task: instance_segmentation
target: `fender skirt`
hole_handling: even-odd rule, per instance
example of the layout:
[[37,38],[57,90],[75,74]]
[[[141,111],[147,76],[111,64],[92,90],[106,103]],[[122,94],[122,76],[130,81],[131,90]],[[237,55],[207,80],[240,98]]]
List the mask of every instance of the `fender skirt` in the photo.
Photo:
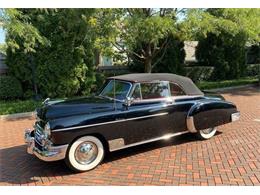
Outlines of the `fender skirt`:
[[187,122],[187,128],[190,132],[195,133],[199,130],[205,129],[218,126],[221,125],[232,122],[232,114],[237,113],[239,114],[236,107],[233,103],[225,101],[211,101],[207,100],[209,101],[200,101],[194,104],[190,109],[187,115],[186,124]]

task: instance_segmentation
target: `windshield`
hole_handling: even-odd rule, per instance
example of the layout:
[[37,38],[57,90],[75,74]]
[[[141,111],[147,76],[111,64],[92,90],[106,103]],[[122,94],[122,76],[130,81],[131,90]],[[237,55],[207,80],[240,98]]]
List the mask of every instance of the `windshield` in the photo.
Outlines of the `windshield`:
[[118,100],[125,100],[126,96],[127,96],[129,91],[130,91],[131,85],[130,83],[122,81],[114,80],[110,80],[104,88],[100,94],[100,96],[112,98],[114,98]]

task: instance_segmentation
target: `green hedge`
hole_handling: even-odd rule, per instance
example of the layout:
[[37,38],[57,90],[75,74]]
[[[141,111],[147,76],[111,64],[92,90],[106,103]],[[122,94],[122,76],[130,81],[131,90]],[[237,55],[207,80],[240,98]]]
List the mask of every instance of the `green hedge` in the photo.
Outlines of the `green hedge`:
[[29,112],[34,111],[37,107],[41,106],[42,102],[43,101],[25,100],[10,100],[12,101],[6,100],[1,100],[0,103],[0,115],[4,115],[18,113]]
[[0,99],[6,100],[7,99],[12,99],[21,98],[23,94],[21,83],[15,78],[10,76],[1,76],[0,79]]
[[246,69],[245,62],[245,53],[246,35],[242,32],[235,35],[224,31],[219,34],[208,33],[206,38],[199,40],[196,50],[195,54],[199,64],[206,66],[214,66],[215,68],[212,77],[212,79],[216,80],[237,79],[245,76]]
[[210,79],[212,76],[213,70],[214,72],[214,67],[208,66],[195,66],[191,67],[185,67],[186,75],[187,77],[191,78],[194,82],[205,81],[210,80]]
[[246,76],[258,76],[256,75],[260,74],[260,64],[249,64],[251,65],[247,65],[246,72]]
[[[210,81],[214,80],[214,67],[212,66],[192,66],[188,67],[185,67],[186,76],[190,78],[195,82],[206,81]],[[245,76],[248,77],[257,77],[258,74],[259,76],[260,68],[260,64],[249,64],[251,65],[247,65],[245,69]]]
[[210,89],[222,88],[236,86],[244,85],[249,84],[257,84],[258,80],[257,78],[251,77],[248,77],[239,79],[231,80],[217,81],[202,81],[198,83],[197,84],[197,85],[201,90]]

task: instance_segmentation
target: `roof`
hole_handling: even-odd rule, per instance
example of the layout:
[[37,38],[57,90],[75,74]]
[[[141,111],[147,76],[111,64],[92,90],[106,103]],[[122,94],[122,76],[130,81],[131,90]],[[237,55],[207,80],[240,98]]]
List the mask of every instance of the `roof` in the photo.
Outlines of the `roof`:
[[174,74],[164,73],[136,73],[134,74],[128,74],[111,77],[107,78],[110,79],[114,79],[126,81],[135,82],[140,83],[138,82],[142,82],[164,81],[168,81],[176,83],[180,86],[181,86],[184,91],[187,95],[203,95],[203,94],[200,90],[193,82],[190,78]]

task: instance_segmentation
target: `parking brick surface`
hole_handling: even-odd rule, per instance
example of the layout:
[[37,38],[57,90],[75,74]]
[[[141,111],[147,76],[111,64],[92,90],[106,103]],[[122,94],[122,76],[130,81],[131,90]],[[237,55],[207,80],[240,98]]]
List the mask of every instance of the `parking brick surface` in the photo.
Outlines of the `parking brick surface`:
[[226,99],[235,103],[241,112],[241,117],[239,121],[218,127],[218,134],[209,140],[200,141],[192,134],[183,135],[166,141],[160,141],[139,146],[107,154],[102,164],[95,169],[84,173],[74,173],[67,169],[63,161],[49,163],[40,161],[35,157],[26,153],[26,146],[23,139],[24,128],[32,128],[35,119],[4,120],[0,121],[0,185],[256,185],[260,185],[260,88],[247,87],[249,88],[230,90],[222,93]]

